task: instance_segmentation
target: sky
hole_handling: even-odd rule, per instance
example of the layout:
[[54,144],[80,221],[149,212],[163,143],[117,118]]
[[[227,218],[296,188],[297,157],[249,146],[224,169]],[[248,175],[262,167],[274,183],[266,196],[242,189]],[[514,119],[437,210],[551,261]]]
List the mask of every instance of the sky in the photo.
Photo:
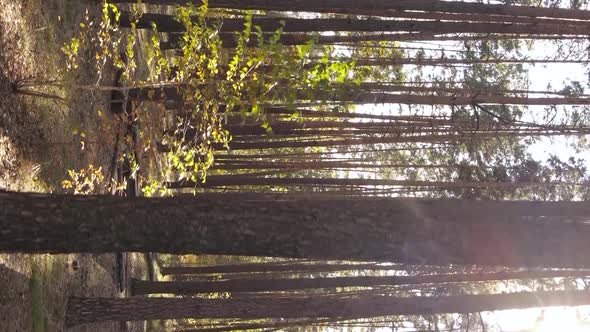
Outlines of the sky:
[[[563,86],[564,82],[577,80],[583,82],[587,81],[586,75],[581,64],[551,64],[545,65],[529,66],[529,78],[532,90],[545,90],[548,84],[554,87],[558,87]],[[571,147],[572,139],[556,138],[552,140],[548,138],[544,138],[529,148],[529,152],[537,159],[545,159],[549,154],[553,154],[559,157],[563,160],[573,155],[579,158],[586,160],[586,165],[590,166],[590,151],[584,154],[576,154]],[[533,53],[537,56],[543,56],[543,51],[538,49]]]
[[[525,64],[524,67],[528,72],[529,90],[548,90],[548,84],[555,90],[558,90],[570,81],[577,81],[582,82],[585,87],[587,80],[586,67],[588,66],[584,64],[573,64],[539,64],[533,65]],[[555,155],[562,160],[567,160],[571,155],[584,160],[590,170],[590,151],[583,153],[576,153],[571,145],[577,141],[577,138],[569,137],[543,137],[539,139],[529,147],[529,152],[533,158],[542,161],[547,160],[551,155]],[[541,42],[537,41],[532,49],[523,54],[528,58],[533,58],[540,59],[553,57],[559,53],[556,47],[551,42]],[[358,105],[355,110],[362,112],[380,114],[397,114],[400,106],[396,105],[379,104],[375,105],[368,105]],[[423,42],[411,43],[401,43],[401,46],[420,47],[435,47],[437,46]],[[528,109],[535,114],[543,114],[544,110],[543,106],[532,106]],[[438,44],[450,49],[461,49],[456,44],[450,42]],[[533,121],[532,117],[526,115],[522,120],[529,121]],[[405,66],[411,70],[414,66]],[[589,93],[587,87],[585,93]]]

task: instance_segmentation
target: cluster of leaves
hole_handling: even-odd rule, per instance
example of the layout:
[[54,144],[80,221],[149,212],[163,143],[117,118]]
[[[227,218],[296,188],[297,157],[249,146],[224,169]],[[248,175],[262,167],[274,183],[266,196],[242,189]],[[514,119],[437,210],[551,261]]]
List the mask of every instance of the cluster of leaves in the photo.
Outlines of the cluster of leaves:
[[72,170],[68,170],[69,179],[63,180],[62,183],[62,188],[70,193],[83,195],[96,194],[101,192],[108,186],[105,183],[105,177],[102,170],[102,167],[95,168],[91,163],[87,168],[80,169],[79,171]]
[[[119,22],[121,13],[117,6],[113,4],[105,2],[103,5],[102,14],[99,21],[94,21],[87,10],[85,15],[82,21],[79,25],[78,33],[67,43],[61,48],[66,58],[66,70],[73,70],[78,69],[82,61],[89,61],[94,64],[96,73],[101,80],[106,64],[113,64],[117,69],[121,69],[123,74],[122,80],[129,80],[133,74],[137,66],[134,60],[134,49],[137,33],[134,21],[131,24],[131,32],[124,32],[120,27]],[[83,51],[92,52],[91,56],[84,56]],[[132,16],[137,18],[140,13],[134,12]]]
[[[206,6],[199,7],[182,7],[177,10],[176,18],[183,24],[186,30],[182,37],[182,54],[169,60],[159,48],[157,29],[155,25],[151,45],[148,49],[148,64],[152,70],[150,78],[158,80],[161,76],[170,77],[172,82],[177,87],[181,99],[174,101],[183,113],[177,120],[177,129],[174,136],[167,142],[169,147],[168,158],[173,169],[180,174],[180,178],[195,181],[206,176],[206,170],[213,164],[213,148],[215,144],[227,145],[230,138],[229,133],[223,129],[221,121],[217,114],[220,110],[221,104],[216,101],[217,91],[211,88],[211,82],[217,81],[219,76],[221,41],[214,26],[208,25],[205,19]],[[189,131],[193,132],[192,138],[186,135]]]

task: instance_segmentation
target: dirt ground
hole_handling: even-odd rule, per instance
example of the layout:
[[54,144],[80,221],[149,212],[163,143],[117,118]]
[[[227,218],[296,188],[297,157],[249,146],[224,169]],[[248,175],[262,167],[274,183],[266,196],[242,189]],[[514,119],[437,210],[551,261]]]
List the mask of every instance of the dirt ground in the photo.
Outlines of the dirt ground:
[[[97,78],[91,69],[90,62],[66,78],[60,69],[65,67],[61,49],[64,44],[74,34],[87,8],[90,17],[100,15],[100,2],[91,1],[29,0],[0,0],[0,97],[2,101],[0,105],[0,186],[11,190],[61,191],[60,182],[66,177],[68,169],[80,169],[91,163],[108,171],[110,166],[120,119],[109,112],[109,93],[65,88],[35,87],[35,91],[56,95],[64,100],[23,95],[13,91],[14,84],[23,80],[32,80],[38,82],[53,80],[68,80],[80,85],[96,83]],[[111,85],[114,74],[107,72],[102,77],[103,84]],[[91,54],[85,54],[85,58],[91,58]]]
[[[5,255],[0,255],[0,331],[20,332],[31,331],[35,332],[48,331],[65,331],[64,322],[66,304],[68,296],[101,297],[118,297],[128,295],[126,291],[120,293],[119,288],[118,272],[115,254],[94,255],[88,254],[56,255]],[[144,331],[144,324],[140,322],[124,324],[111,322],[105,323],[84,325],[68,329],[66,331],[107,331]],[[139,278],[147,278],[146,262],[142,254],[131,254],[128,260],[129,275]]]
[[[0,189],[24,191],[61,192],[60,182],[66,178],[68,169],[78,170],[91,164],[102,167],[106,176],[110,179],[117,135],[121,129],[121,119],[109,112],[109,97],[107,93],[40,86],[35,91],[56,96],[51,98],[15,93],[15,83],[25,80],[43,81],[64,79],[57,68],[64,68],[60,48],[73,34],[87,10],[90,17],[100,15],[100,1],[84,0],[71,1],[55,0],[0,0]],[[116,254],[93,255],[89,254],[55,255],[0,254],[0,332],[64,331],[63,321],[67,296],[125,296],[119,289],[119,271]],[[109,323],[77,327],[67,331],[143,331],[143,323],[120,324]],[[129,254],[124,268],[128,269],[128,277],[147,278],[146,260],[143,254]],[[80,85],[97,83],[98,77],[83,66],[71,79]],[[102,79],[106,85],[111,85],[115,73],[105,72]],[[92,54],[86,54],[87,59],[92,59]]]

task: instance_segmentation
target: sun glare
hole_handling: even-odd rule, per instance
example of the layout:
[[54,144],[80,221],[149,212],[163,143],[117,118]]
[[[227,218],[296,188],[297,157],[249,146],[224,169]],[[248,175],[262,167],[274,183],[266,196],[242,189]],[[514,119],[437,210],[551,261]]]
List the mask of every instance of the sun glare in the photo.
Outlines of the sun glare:
[[511,332],[521,331],[534,332],[590,332],[590,323],[587,318],[590,311],[590,306],[583,306],[579,307],[557,307],[539,308],[519,310],[511,310],[497,311],[484,316],[488,322],[497,325],[500,331]]
[[590,332],[590,326],[583,324],[579,320],[576,310],[572,308],[548,308],[550,309],[545,309],[543,317],[537,321],[534,332],[557,332],[561,331],[566,332]]

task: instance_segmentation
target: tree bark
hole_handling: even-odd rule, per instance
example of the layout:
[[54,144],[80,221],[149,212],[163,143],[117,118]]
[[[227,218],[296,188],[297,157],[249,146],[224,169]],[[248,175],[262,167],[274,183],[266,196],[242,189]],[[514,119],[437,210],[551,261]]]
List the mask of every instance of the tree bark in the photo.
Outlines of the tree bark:
[[554,292],[518,293],[483,295],[467,295],[432,297],[414,297],[402,298],[386,296],[363,296],[356,298],[343,298],[329,299],[317,297],[304,298],[242,299],[159,298],[140,297],[136,298],[69,298],[65,319],[68,326],[105,321],[127,321],[188,318],[228,318],[251,319],[276,318],[345,318],[349,319],[399,315],[429,315],[447,313],[464,313],[537,307],[590,305],[590,293],[586,291],[558,291]]
[[554,271],[535,271],[459,274],[426,275],[414,276],[371,276],[316,278],[246,278],[211,281],[152,281],[133,279],[131,288],[133,295],[157,294],[161,293],[170,294],[186,294],[207,293],[228,292],[232,293],[239,292],[261,292],[284,291],[325,288],[387,286],[404,285],[491,281],[519,279],[561,278],[568,277],[581,277],[590,276],[590,271],[581,271],[556,270]]
[[[88,252],[100,253],[122,251],[217,254],[303,258],[335,260],[377,261],[437,265],[460,264],[579,268],[590,268],[590,227],[570,220],[574,217],[590,215],[590,206],[585,202],[556,202],[388,199],[374,198],[270,201],[260,202],[255,195],[229,195],[227,200],[219,196],[126,199],[106,196],[79,196],[0,192],[0,252],[57,253]],[[544,216],[563,216],[564,223],[537,221]],[[533,218],[522,222],[522,217]]]

